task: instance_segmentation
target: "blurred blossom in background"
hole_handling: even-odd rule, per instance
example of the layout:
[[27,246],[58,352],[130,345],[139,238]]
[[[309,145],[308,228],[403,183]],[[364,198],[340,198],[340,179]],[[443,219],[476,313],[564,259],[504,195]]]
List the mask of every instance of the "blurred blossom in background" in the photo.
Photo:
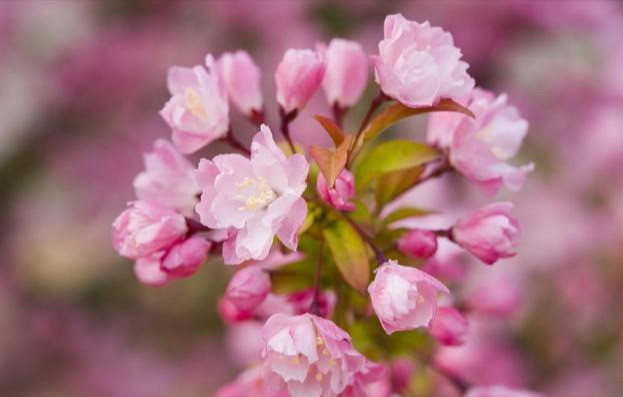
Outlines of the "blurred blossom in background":
[[[205,396],[232,379],[241,367],[257,356],[256,330],[236,327],[227,335],[216,312],[217,300],[223,294],[229,269],[210,262],[195,276],[158,289],[138,285],[130,262],[116,256],[110,243],[110,224],[131,194],[132,179],[142,168],[140,153],[150,150],[154,138],[168,136],[169,129],[156,113],[168,97],[165,81],[168,66],[199,64],[207,52],[218,54],[238,47],[251,53],[266,77],[288,47],[305,48],[335,36],[358,40],[367,53],[375,53],[385,15],[401,11],[409,20],[428,21],[452,33],[477,81],[497,92],[506,92],[531,125],[522,159],[534,161],[535,169],[526,188],[513,199],[525,232],[518,256],[491,268],[470,269],[469,282],[460,292],[476,315],[463,346],[444,348],[438,364],[474,382],[528,387],[553,397],[620,396],[623,384],[623,74],[623,4],[619,1],[227,1],[0,1],[0,244],[3,260],[0,269],[0,396]],[[466,183],[422,187],[405,198],[415,204],[448,210],[483,204],[485,199]],[[296,140],[309,143],[324,138],[317,125],[299,117],[290,128]],[[425,125],[414,121],[400,124],[393,134],[424,138]],[[263,78],[264,96],[274,110],[274,80]],[[312,101],[310,114],[330,112],[319,94]],[[457,256],[457,266],[469,266],[470,258]],[[478,320],[477,311],[498,314]],[[268,114],[269,125],[276,125],[277,114]],[[440,246],[440,255],[452,253]]]

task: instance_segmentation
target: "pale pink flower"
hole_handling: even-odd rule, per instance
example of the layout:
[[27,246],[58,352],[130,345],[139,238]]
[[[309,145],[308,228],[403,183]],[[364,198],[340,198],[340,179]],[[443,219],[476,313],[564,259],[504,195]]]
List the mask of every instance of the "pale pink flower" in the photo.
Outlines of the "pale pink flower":
[[287,397],[290,395],[285,391],[275,393],[269,390],[268,386],[262,376],[262,367],[254,367],[245,371],[238,376],[235,381],[220,388],[213,397]]
[[229,127],[229,108],[226,90],[222,81],[218,76],[212,56],[208,55],[206,59],[207,69],[200,65],[190,68],[174,66],[169,69],[167,80],[167,85],[172,97],[165,105],[160,113],[172,130],[172,138],[174,143],[182,153],[193,153],[214,140],[224,136]]
[[509,202],[500,202],[486,205],[465,218],[460,220],[453,226],[451,234],[452,240],[485,263],[491,265],[499,259],[511,257],[515,255],[521,232],[520,223],[510,214],[513,204]]
[[421,229],[413,229],[404,234],[398,241],[398,247],[400,251],[409,255],[422,258],[427,258],[433,255],[437,249],[437,237],[435,233],[429,230]]
[[329,188],[325,178],[322,173],[318,174],[316,187],[319,195],[327,204],[341,211],[352,211],[356,209],[355,204],[351,200],[355,194],[355,182],[353,174],[349,170],[345,169],[340,172],[333,187]]
[[219,72],[226,87],[229,97],[232,102],[243,114],[248,115],[255,111],[261,111],[263,105],[263,101],[260,83],[261,74],[260,70],[251,57],[246,51],[237,51],[233,53],[226,53],[221,56],[218,61]]
[[144,257],[138,258],[135,263],[134,269],[136,277],[143,283],[148,285],[157,286],[163,285],[174,279],[188,277],[194,274],[202,264],[206,261],[211,244],[203,238],[196,236],[189,238],[174,245],[169,249],[165,251],[160,251]]
[[339,38],[333,38],[327,47],[321,46],[326,60],[326,72],[322,84],[327,100],[330,105],[338,104],[339,106],[344,108],[354,105],[360,97],[368,82],[368,72],[369,68],[367,56],[359,43],[352,41]]
[[378,369],[378,365],[370,362],[353,348],[350,336],[331,321],[309,314],[294,316],[277,314],[268,319],[263,330],[263,335],[266,345],[263,353],[264,363],[264,377],[274,391],[287,391],[291,396],[330,397],[341,395],[349,386],[359,388],[378,379],[382,375],[382,371]]
[[444,345],[459,345],[464,343],[467,334],[469,323],[467,318],[455,308],[450,306],[438,307],[437,315],[434,317],[429,330],[430,334],[441,343]]
[[218,155],[212,161],[204,159],[200,161],[197,173],[198,180],[203,189],[200,203],[195,207],[203,224],[214,229],[229,229],[229,235],[223,246],[224,261],[228,264],[237,264],[250,259],[261,260],[267,257],[275,235],[291,250],[296,250],[298,243],[298,232],[307,214],[307,204],[301,196],[306,187],[306,179],[310,165],[302,154],[294,154],[288,158],[275,144],[270,129],[262,124],[261,131],[256,134],[252,142],[250,159],[237,154]]
[[241,311],[252,311],[262,303],[270,291],[271,287],[271,281],[269,275],[258,266],[250,265],[237,271],[233,276],[229,283],[225,293],[227,300],[237,307]]
[[159,251],[167,249],[186,234],[187,228],[185,217],[178,212],[153,202],[142,201],[129,202],[129,207],[116,218],[113,224],[112,237],[113,245],[120,255],[134,259],[152,254]]
[[438,280],[417,268],[398,265],[397,261],[389,260],[377,269],[375,278],[368,288],[373,308],[385,331],[390,334],[396,331],[409,330],[429,326],[437,311],[437,293],[442,292],[449,293],[448,289]]
[[474,86],[474,80],[467,74],[468,64],[460,60],[462,56],[461,52],[454,44],[452,36],[438,27],[431,27],[428,22],[420,23],[407,20],[400,14],[386,16],[384,27],[384,39],[379,42],[379,55],[371,57],[375,68],[376,80],[385,94],[409,107],[419,107],[435,105],[442,98],[460,99],[467,96]]
[[476,115],[475,119],[456,113],[441,112],[431,115],[429,120],[428,137],[429,142],[449,150],[449,158],[452,166],[464,175],[484,193],[490,195],[497,193],[503,185],[514,191],[520,190],[524,185],[528,173],[534,169],[532,163],[517,168],[505,162],[516,156],[528,129],[528,123],[521,118],[516,108],[507,104],[507,97],[504,93],[496,98],[491,92],[480,89],[474,89],[470,97],[463,103]]
[[522,390],[511,388],[504,386],[478,386],[470,389],[464,397],[541,397],[542,395],[530,391]]
[[154,144],[154,151],[144,154],[145,170],[136,176],[133,183],[135,193],[140,200],[152,201],[179,211],[187,215],[192,214],[193,209],[197,202],[197,196],[201,190],[195,178],[193,165],[182,155],[178,152],[172,144],[163,139],[157,139]]
[[275,75],[277,90],[277,101],[287,114],[295,109],[302,110],[321,84],[325,73],[325,62],[317,52],[307,49],[288,49],[277,68]]

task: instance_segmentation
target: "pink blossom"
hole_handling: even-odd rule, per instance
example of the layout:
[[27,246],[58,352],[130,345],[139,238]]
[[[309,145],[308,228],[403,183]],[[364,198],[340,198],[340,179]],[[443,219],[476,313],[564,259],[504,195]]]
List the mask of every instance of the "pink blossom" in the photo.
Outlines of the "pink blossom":
[[368,288],[373,308],[385,331],[389,334],[398,331],[414,329],[429,326],[437,311],[437,292],[449,293],[448,289],[436,279],[417,268],[402,266],[394,260],[390,260],[377,269],[375,278]]
[[338,396],[349,387],[359,388],[378,379],[383,374],[378,365],[370,362],[353,348],[350,336],[331,321],[309,314],[294,316],[277,314],[268,319],[263,330],[263,335],[266,345],[263,353],[264,363],[264,377],[275,392],[287,391],[292,396],[329,397]]
[[213,397],[287,397],[290,395],[287,392],[283,391],[276,393],[272,392],[268,387],[262,376],[262,371],[261,367],[254,367],[245,371],[238,376],[235,381],[220,388]]
[[[287,300],[292,306],[293,312],[296,314],[303,314],[309,311],[315,295],[315,288],[310,288],[305,290],[299,291],[288,295]],[[335,307],[337,297],[334,291],[329,290],[325,291],[321,291],[318,295],[318,308],[320,317],[330,318]]]
[[384,28],[384,39],[379,42],[379,55],[371,57],[375,68],[376,80],[385,94],[409,107],[419,107],[435,105],[442,98],[460,99],[467,96],[474,86],[474,80],[467,74],[468,64],[460,60],[462,56],[461,52],[454,44],[452,36],[438,27],[431,27],[428,22],[420,23],[407,20],[400,14],[386,16]]
[[158,251],[167,249],[186,234],[187,228],[185,218],[179,213],[171,209],[149,201],[135,201],[130,203],[129,207],[116,218],[113,224],[112,239],[114,247],[120,255],[134,259],[152,254]]
[[270,291],[271,285],[271,281],[269,275],[259,267],[252,265],[241,269],[236,272],[230,281],[226,291],[226,298],[241,311],[252,311],[262,303]]
[[248,115],[255,111],[261,111],[263,105],[263,101],[260,83],[261,74],[260,70],[251,57],[246,51],[237,51],[233,53],[226,53],[221,56],[218,61],[219,73],[223,80],[228,92],[229,98],[232,102],[243,114]]
[[458,221],[452,228],[452,240],[485,263],[491,265],[499,259],[514,256],[521,232],[519,222],[510,214],[513,204],[509,202],[500,202],[486,205],[465,218]]
[[533,169],[533,164],[515,167],[505,162],[516,156],[528,129],[528,123],[521,118],[516,108],[507,104],[507,97],[503,94],[497,97],[490,92],[480,89],[474,89],[468,99],[462,102],[476,115],[475,119],[460,114],[443,112],[431,115],[428,130],[428,141],[449,150],[450,154],[449,158],[452,166],[464,175],[481,190],[490,196],[498,192],[503,185],[514,191],[520,190],[525,183],[527,174]]
[[404,234],[398,241],[398,247],[400,251],[409,255],[422,258],[427,258],[433,255],[437,249],[437,237],[435,233],[429,230],[421,229],[413,229]]
[[274,142],[270,129],[264,124],[253,139],[250,159],[237,154],[218,155],[212,161],[204,159],[200,161],[197,173],[198,181],[203,187],[200,203],[195,207],[203,224],[214,229],[229,229],[228,237],[223,246],[224,261],[228,264],[237,264],[250,259],[261,260],[267,257],[275,235],[291,250],[296,250],[298,243],[298,231],[307,214],[307,204],[301,196],[306,187],[306,179],[310,165],[302,154],[296,154],[287,158]]
[[172,138],[174,143],[182,153],[193,153],[212,141],[221,137],[227,132],[229,125],[229,108],[226,90],[216,71],[212,55],[207,55],[206,60],[207,69],[200,65],[190,68],[174,66],[169,69],[167,85],[172,97],[165,105],[160,113],[163,118],[172,129]]
[[192,214],[193,209],[197,202],[197,196],[201,190],[195,179],[193,165],[182,155],[178,152],[172,144],[163,139],[157,139],[154,144],[154,151],[144,155],[145,170],[136,176],[133,183],[136,195],[139,199],[152,201],[179,211],[185,214]]
[[519,307],[521,303],[519,286],[517,284],[517,280],[508,276],[495,276],[485,280],[479,279],[479,284],[471,289],[466,295],[466,301],[468,308],[476,314],[481,314],[487,316],[499,317],[504,318],[511,316]]
[[505,386],[482,386],[476,387],[470,389],[464,397],[539,397],[542,395],[529,391],[509,388]]
[[368,59],[360,44],[353,41],[337,38],[333,38],[326,48],[322,48],[326,61],[326,72],[322,84],[327,100],[330,105],[336,104],[344,108],[354,105],[359,99],[368,82]]
[[190,237],[190,238],[176,244],[166,251],[160,251],[144,257],[138,258],[135,263],[134,270],[136,277],[144,284],[155,286],[160,286],[165,284],[174,279],[188,277],[194,274],[207,258],[209,249],[211,245],[208,241],[200,237]]
[[219,300],[217,308],[220,315],[223,321],[227,324],[233,324],[248,320],[254,316],[252,312],[240,310],[240,309],[225,297],[224,297]]
[[446,306],[444,307],[439,307],[436,316],[434,317],[429,330],[432,336],[444,345],[459,345],[464,343],[469,324],[467,318],[455,308],[450,306]]
[[355,196],[354,176],[349,170],[345,169],[340,172],[333,187],[329,188],[325,178],[322,173],[319,173],[317,180],[317,190],[320,197],[331,206],[341,211],[351,211],[355,210],[355,204],[350,200]]
[[287,114],[295,109],[302,110],[321,84],[325,73],[325,63],[318,53],[308,49],[288,49],[277,68],[275,75],[277,90],[277,101]]

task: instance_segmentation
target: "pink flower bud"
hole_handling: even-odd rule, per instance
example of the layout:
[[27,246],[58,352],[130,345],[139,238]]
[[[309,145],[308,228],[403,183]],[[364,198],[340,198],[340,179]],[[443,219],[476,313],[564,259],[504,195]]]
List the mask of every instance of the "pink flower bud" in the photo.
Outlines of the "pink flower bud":
[[529,391],[516,389],[512,389],[505,386],[478,386],[470,389],[464,397],[542,397],[542,395]]
[[377,269],[375,278],[368,288],[373,308],[385,331],[390,334],[396,331],[409,330],[428,326],[435,315],[437,307],[437,292],[449,293],[448,289],[440,282],[426,273],[416,268],[398,265],[396,261],[390,260]]
[[437,313],[438,314],[434,317],[429,330],[430,334],[441,343],[445,345],[459,345],[464,343],[467,333],[469,324],[467,319],[463,314],[453,307],[439,307]]
[[197,202],[197,196],[201,191],[194,174],[194,166],[182,155],[178,152],[172,144],[163,139],[158,139],[154,144],[154,151],[144,155],[145,170],[136,176],[133,183],[136,195],[141,200],[149,200],[189,215],[193,213],[193,209]]
[[172,130],[172,140],[179,150],[184,153],[193,153],[212,141],[221,137],[226,133],[229,126],[229,108],[226,90],[222,81],[216,72],[213,59],[209,54],[206,58],[207,69],[202,66],[196,66],[192,68],[178,67],[173,67],[168,70],[167,86],[172,96],[160,113]]
[[319,173],[316,186],[319,196],[327,203],[331,206],[341,211],[351,211],[355,210],[355,204],[350,201],[355,195],[354,176],[349,170],[345,169],[340,172],[333,187],[329,188],[325,178],[322,173]]
[[505,318],[510,316],[520,307],[521,301],[519,288],[515,279],[507,276],[496,276],[486,280],[481,280],[480,285],[475,286],[471,291],[466,294],[466,299],[469,310],[481,315]]
[[200,237],[190,237],[184,241],[173,246],[164,257],[162,261],[162,268],[171,277],[186,277],[194,274],[201,265],[206,261],[211,243],[205,239]]
[[270,291],[271,287],[271,283],[269,275],[259,267],[255,266],[248,266],[236,272],[230,281],[226,291],[226,299],[230,302],[238,309],[242,311],[252,311],[262,303]]
[[223,320],[227,324],[233,324],[241,322],[249,319],[252,317],[252,313],[248,311],[242,311],[237,308],[232,302],[227,299],[227,297],[224,297],[219,300],[217,308],[220,315]]
[[122,212],[114,221],[112,235],[113,245],[120,255],[134,259],[146,256],[171,247],[176,241],[184,236],[187,231],[187,227],[185,219],[181,214],[173,210],[155,203],[146,201],[136,201],[129,204],[129,208]]
[[487,264],[492,264],[501,258],[514,257],[520,234],[520,226],[517,220],[511,216],[510,211],[513,207],[512,203],[506,202],[488,204],[464,219],[458,221],[452,229],[452,239],[458,244]]
[[287,114],[295,109],[302,110],[321,84],[325,73],[325,63],[316,52],[306,49],[299,50],[295,49],[287,50],[277,68],[275,75],[277,90],[277,101]]
[[263,101],[260,84],[261,72],[249,54],[245,51],[238,51],[234,53],[226,53],[222,55],[218,61],[219,71],[227,90],[230,99],[237,108],[245,115],[251,114],[252,110],[259,111],[262,109]]
[[165,251],[162,251],[137,259],[134,265],[134,274],[141,283],[152,286],[161,286],[166,284],[170,279],[169,275],[161,268],[161,261]]
[[[315,295],[315,289],[313,288],[300,291],[288,295],[287,300],[290,303],[295,314],[303,314],[309,312]],[[327,291],[321,291],[318,296],[318,305],[319,315],[324,318],[331,318],[337,299],[335,292],[329,290]]]
[[433,255],[437,249],[437,237],[435,233],[429,230],[419,229],[413,229],[404,234],[398,241],[398,246],[399,250],[406,254],[422,258],[427,258]]
[[337,104],[342,107],[347,107],[351,106],[357,102],[366,86],[368,81],[368,58],[359,43],[352,41],[337,38],[332,40],[327,48],[323,49],[326,60],[326,72],[322,84],[327,100],[330,105]]
[[443,98],[459,99],[468,95],[474,86],[474,80],[467,74],[468,64],[461,60],[462,53],[454,44],[452,36],[438,27],[431,27],[428,22],[420,23],[407,20],[400,14],[386,16],[384,28],[384,39],[379,44],[379,56],[371,57],[375,70],[376,80],[385,94],[409,107],[420,107],[433,105]]

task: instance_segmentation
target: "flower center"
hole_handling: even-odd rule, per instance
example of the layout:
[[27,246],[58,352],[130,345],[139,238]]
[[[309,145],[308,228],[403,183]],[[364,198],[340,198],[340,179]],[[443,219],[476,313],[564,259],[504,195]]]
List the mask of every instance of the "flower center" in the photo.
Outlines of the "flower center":
[[256,178],[245,177],[243,181],[236,183],[236,187],[247,194],[241,194],[238,198],[246,205],[239,207],[239,210],[250,210],[254,211],[265,207],[274,201],[277,197],[276,193],[269,186],[265,178],[259,176]]
[[187,88],[185,92],[185,106],[187,110],[197,117],[203,120],[207,118],[208,114],[205,108],[201,98],[197,91],[191,88]]

